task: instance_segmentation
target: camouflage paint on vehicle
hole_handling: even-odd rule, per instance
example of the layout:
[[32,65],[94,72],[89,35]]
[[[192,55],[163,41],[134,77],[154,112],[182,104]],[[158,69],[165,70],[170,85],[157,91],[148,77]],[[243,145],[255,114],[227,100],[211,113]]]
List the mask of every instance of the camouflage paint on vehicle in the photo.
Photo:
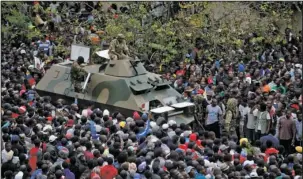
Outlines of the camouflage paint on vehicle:
[[[65,98],[73,99],[77,94],[79,100],[85,102],[90,101],[99,106],[103,107],[126,111],[129,111],[129,114],[134,111],[144,112],[141,108],[142,104],[150,101],[157,100],[161,102],[161,104],[166,105],[163,99],[169,97],[182,97],[179,93],[168,85],[171,82],[160,78],[160,76],[156,74],[147,72],[140,61],[118,60],[109,63],[104,71],[99,72],[100,65],[90,65],[83,67],[91,76],[84,93],[74,93],[74,88],[71,83],[70,76],[70,71],[72,62],[64,62],[59,64],[53,65],[39,82],[36,87],[38,94],[49,95],[56,95]],[[193,116],[191,117],[185,116],[184,113],[176,116],[172,117],[178,123],[185,123],[187,124],[193,121]],[[154,89],[158,86],[164,86],[166,89],[158,90]]]

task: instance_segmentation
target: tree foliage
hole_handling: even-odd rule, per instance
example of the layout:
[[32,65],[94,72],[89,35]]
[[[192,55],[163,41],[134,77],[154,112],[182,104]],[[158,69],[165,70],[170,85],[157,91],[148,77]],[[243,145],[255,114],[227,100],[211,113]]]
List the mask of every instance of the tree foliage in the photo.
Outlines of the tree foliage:
[[[162,55],[162,59],[168,61],[178,57],[187,52],[188,48],[192,48],[193,43],[196,38],[202,38],[208,45],[209,49],[205,50],[203,54],[210,55],[213,53],[225,53],[222,49],[233,48],[245,48],[245,41],[252,33],[257,34],[256,38],[251,38],[250,43],[256,46],[263,44],[265,42],[281,42],[283,33],[279,28],[279,23],[283,23],[292,28],[292,22],[291,20],[293,12],[291,5],[286,3],[261,2],[194,2],[187,6],[183,6],[180,11],[176,14],[174,18],[169,18],[163,22],[159,20],[154,20],[147,25],[141,26],[138,23],[145,20],[149,14],[145,5],[139,3],[139,11],[132,11],[128,14],[121,14],[118,19],[111,19],[106,25],[107,39],[111,39],[119,33],[123,33],[127,35],[127,40],[132,42],[139,39],[135,38],[137,34],[145,34],[140,36],[140,43],[132,43],[135,48],[141,53],[146,53],[150,54],[156,50]],[[194,6],[196,12],[192,14],[187,13]],[[271,33],[275,31],[279,31],[276,33]]]
[[[164,14],[162,18],[156,18],[151,15],[151,4],[154,2],[130,2],[128,12],[114,14],[103,12],[98,9],[93,9],[94,20],[93,25],[95,25],[96,29],[105,31],[105,34],[100,35],[103,40],[110,41],[120,33],[124,34],[129,45],[133,52],[137,54],[146,54],[150,57],[156,52],[161,60],[168,61],[180,58],[192,48],[196,38],[201,38],[207,46],[204,47],[203,54],[209,57],[213,54],[224,55],[229,49],[259,48],[264,42],[273,43],[279,43],[283,42],[283,26],[294,28],[292,20],[293,11],[291,2],[195,2],[179,3],[180,10],[176,13],[173,13],[173,2],[164,2],[165,9],[168,9],[168,14]],[[38,30],[29,29],[28,27],[32,22],[29,16],[21,13],[22,2],[6,2],[2,4],[2,14],[9,24],[9,26],[2,26],[2,32],[12,33],[12,28],[17,27],[24,30],[29,39],[42,33]],[[82,25],[76,18],[69,21],[72,26],[72,30],[64,30],[67,32],[71,31],[72,34],[81,27],[86,27],[87,23]],[[49,15],[50,9],[41,9],[41,6],[34,6],[32,10]],[[61,48],[64,38],[59,41],[58,49]],[[62,9],[61,14],[67,11]],[[95,51],[98,47],[94,46]]]

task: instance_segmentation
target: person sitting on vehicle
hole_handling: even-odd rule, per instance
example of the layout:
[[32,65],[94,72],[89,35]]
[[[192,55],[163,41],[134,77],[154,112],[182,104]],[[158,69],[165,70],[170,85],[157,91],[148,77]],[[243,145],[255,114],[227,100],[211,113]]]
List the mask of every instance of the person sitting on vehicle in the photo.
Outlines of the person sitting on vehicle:
[[112,41],[111,41],[109,49],[109,56],[111,60],[121,60],[129,56],[129,50],[126,44],[125,37],[123,34],[118,34],[118,37]]

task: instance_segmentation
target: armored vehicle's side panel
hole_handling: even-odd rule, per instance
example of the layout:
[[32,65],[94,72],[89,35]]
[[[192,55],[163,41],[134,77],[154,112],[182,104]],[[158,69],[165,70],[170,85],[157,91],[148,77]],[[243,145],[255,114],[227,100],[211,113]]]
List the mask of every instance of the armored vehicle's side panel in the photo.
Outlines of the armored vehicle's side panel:
[[[59,64],[53,65],[47,72],[37,85],[36,88],[39,95],[51,95],[54,100],[61,98],[70,102],[74,101],[75,96],[78,95],[79,106],[84,105],[87,103],[93,103],[94,105],[103,109],[108,109],[111,111],[119,111],[126,115],[132,115],[133,111],[145,112],[144,111],[141,106],[150,101],[157,101],[164,105],[170,105],[167,103],[173,103],[171,99],[180,98],[181,96],[177,91],[170,87],[169,82],[160,78],[159,75],[147,72],[141,63],[137,61],[121,60],[109,63],[104,72],[99,72],[100,65],[90,65],[83,67],[90,75],[87,85],[82,93],[75,93],[73,85],[71,84],[70,73],[72,62],[67,62]],[[177,123],[190,123],[194,119],[180,115],[176,119]]]

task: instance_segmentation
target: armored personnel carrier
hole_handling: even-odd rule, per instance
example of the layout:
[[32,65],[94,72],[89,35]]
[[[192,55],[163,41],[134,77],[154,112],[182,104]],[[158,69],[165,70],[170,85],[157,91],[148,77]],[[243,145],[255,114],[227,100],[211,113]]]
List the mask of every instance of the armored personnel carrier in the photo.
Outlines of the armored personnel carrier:
[[103,109],[107,109],[112,112],[117,111],[121,112],[125,116],[132,116],[133,111],[144,112],[151,112],[156,115],[164,115],[166,118],[175,120],[178,124],[183,123],[188,124],[194,121],[193,110],[193,103],[186,102],[182,99],[182,95],[170,86],[170,81],[163,79],[158,75],[147,71],[139,60],[124,59],[126,60],[112,60],[106,65],[87,65],[82,68],[87,71],[88,75],[82,84],[82,93],[76,93],[70,78],[70,72],[73,61],[69,61],[53,65],[46,73],[36,86],[36,90],[40,96],[50,95],[54,101],[60,98],[72,103],[77,95],[80,107],[88,104],[92,104],[96,107]]

